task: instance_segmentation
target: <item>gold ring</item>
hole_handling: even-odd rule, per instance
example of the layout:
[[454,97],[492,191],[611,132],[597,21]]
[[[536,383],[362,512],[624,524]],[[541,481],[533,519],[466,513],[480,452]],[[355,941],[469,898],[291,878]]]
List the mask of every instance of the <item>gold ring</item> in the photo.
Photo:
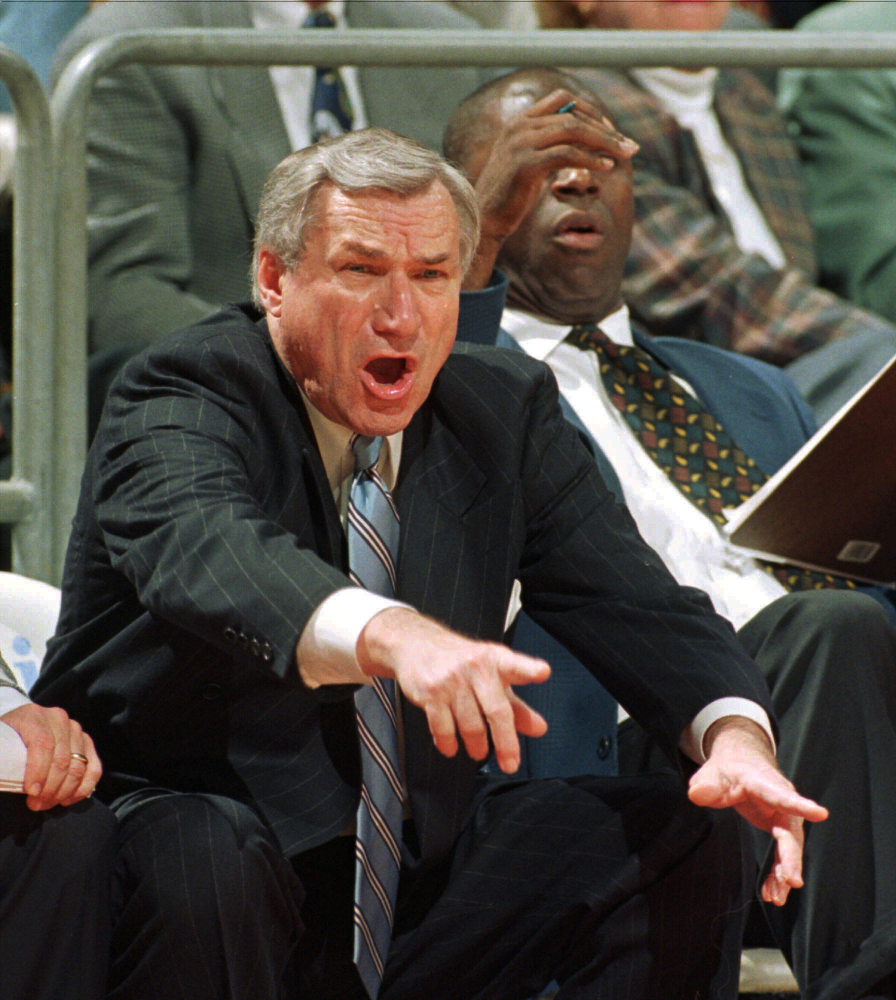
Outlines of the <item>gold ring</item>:
[[88,757],[82,754],[73,752],[71,754],[71,758],[82,762],[86,765],[90,763]]

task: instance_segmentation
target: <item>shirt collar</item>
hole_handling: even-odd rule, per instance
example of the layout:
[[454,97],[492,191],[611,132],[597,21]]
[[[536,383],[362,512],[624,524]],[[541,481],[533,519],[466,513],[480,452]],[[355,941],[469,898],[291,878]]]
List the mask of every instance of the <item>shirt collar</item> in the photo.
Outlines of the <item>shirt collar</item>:
[[[523,348],[530,356],[544,361],[564,339],[573,327],[567,323],[559,324],[516,309],[505,309],[502,318],[502,326]],[[628,307],[623,304],[619,309],[605,317],[598,324],[601,330],[612,340],[621,345],[631,346],[633,342]]]
[[[343,484],[354,472],[354,459],[350,445],[354,432],[350,429],[327,418],[314,406],[300,390],[312,426],[331,490],[335,496],[340,492]],[[385,438],[377,464],[377,469],[389,489],[394,488],[401,454],[403,431]]]
[[653,67],[641,69],[631,69],[631,75],[640,85],[649,91],[668,107],[670,103],[676,106],[690,108],[694,110],[709,110],[712,106],[715,86],[718,75],[717,68],[705,68],[694,73],[671,67]]
[[[248,0],[253,24],[257,29],[272,29],[286,27],[301,27],[311,8],[302,0]],[[339,29],[346,27],[344,12],[345,0],[329,0],[325,7],[333,16]]]

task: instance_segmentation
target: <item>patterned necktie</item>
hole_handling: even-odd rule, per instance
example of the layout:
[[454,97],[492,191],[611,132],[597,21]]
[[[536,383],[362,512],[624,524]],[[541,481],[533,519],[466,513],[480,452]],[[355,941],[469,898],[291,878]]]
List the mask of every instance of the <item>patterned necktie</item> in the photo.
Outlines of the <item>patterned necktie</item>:
[[[353,122],[353,113],[345,85],[338,68],[330,67],[316,67],[311,109],[310,122],[311,143],[315,143],[323,138],[339,136],[351,130]],[[325,9],[320,8],[309,11],[302,25],[309,28],[334,28],[336,24],[333,15]]]
[[[389,946],[399,877],[402,816],[402,787],[399,762],[394,681],[375,678],[371,686],[361,688],[355,695],[362,768],[362,786],[357,818],[354,918],[354,960],[371,1000],[377,995]],[[399,520],[390,492],[375,469],[383,439],[357,435],[351,440],[355,459],[355,474],[351,489],[346,525],[351,579],[365,589],[389,597],[394,596],[396,577],[394,558],[398,550]]]
[[[582,350],[590,350],[596,354],[602,378],[612,403],[621,413],[644,449],[680,491],[696,506],[719,525],[727,523],[723,509],[737,507],[759,489],[769,477],[747,456],[713,415],[647,352],[636,346],[618,345],[594,324],[578,324],[568,333],[567,341]],[[760,561],[788,590],[839,588],[852,589],[856,585],[846,578],[789,565]]]

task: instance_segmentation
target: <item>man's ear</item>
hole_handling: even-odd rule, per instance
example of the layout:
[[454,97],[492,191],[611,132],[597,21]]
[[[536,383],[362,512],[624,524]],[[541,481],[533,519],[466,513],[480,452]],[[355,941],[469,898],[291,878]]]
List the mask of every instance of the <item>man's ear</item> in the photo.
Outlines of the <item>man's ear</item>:
[[282,305],[282,280],[285,273],[285,269],[278,255],[266,247],[262,247],[259,253],[257,276],[257,286],[262,305],[267,313],[275,317],[279,317]]

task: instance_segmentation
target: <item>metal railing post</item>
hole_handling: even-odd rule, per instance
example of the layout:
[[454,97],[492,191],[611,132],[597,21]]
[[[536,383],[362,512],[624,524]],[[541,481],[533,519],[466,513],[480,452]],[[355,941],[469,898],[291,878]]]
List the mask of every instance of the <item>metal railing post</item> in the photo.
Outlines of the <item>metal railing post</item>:
[[54,550],[53,429],[51,417],[54,399],[53,359],[54,341],[54,234],[50,193],[53,181],[49,107],[44,88],[28,63],[12,50],[0,44],[0,78],[8,88],[15,111],[17,134],[13,184],[13,390],[12,479],[0,482],[0,522],[13,523],[13,570],[49,582],[54,582]]

